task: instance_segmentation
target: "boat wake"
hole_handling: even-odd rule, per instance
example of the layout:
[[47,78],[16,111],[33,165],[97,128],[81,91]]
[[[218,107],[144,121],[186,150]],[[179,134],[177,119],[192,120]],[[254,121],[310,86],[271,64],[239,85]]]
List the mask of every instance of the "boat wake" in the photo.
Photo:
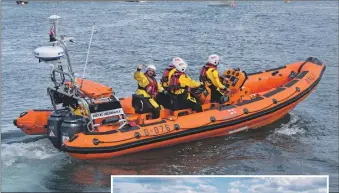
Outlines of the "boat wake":
[[53,147],[48,139],[42,139],[37,141],[29,143],[25,143],[21,142],[22,143],[1,144],[1,149],[2,153],[1,160],[2,165],[9,167],[16,163],[27,162],[27,160],[41,160],[49,158],[56,156],[58,156],[58,152],[59,151],[54,148]]

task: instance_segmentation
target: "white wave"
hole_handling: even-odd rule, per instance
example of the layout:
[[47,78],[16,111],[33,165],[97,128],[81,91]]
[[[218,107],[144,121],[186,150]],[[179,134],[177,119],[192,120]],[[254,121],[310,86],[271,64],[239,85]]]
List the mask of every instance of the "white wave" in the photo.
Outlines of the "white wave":
[[288,127],[282,128],[276,131],[276,133],[285,135],[290,136],[295,135],[300,133],[302,133],[300,134],[305,133],[305,130],[304,129],[297,126],[292,126],[294,127]]
[[277,134],[280,134],[290,136],[298,134],[302,134],[306,132],[303,128],[298,125],[297,123],[300,119],[300,117],[296,115],[291,114],[291,119],[288,123],[284,124],[279,128],[275,130],[276,135]]
[[59,154],[58,150],[53,147],[51,143],[48,139],[44,139],[29,143],[21,143],[5,144],[1,144],[1,163],[7,167],[13,166],[13,164],[19,162],[24,159],[25,160],[30,159],[41,160],[45,159],[50,158]]

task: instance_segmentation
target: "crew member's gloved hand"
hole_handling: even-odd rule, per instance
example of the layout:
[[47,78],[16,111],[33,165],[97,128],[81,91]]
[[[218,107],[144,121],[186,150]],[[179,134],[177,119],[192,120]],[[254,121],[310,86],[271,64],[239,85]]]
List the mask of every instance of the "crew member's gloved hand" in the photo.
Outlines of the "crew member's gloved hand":
[[137,68],[138,72],[139,71],[146,66],[144,64],[140,64]]
[[163,92],[166,96],[168,93],[164,88]]

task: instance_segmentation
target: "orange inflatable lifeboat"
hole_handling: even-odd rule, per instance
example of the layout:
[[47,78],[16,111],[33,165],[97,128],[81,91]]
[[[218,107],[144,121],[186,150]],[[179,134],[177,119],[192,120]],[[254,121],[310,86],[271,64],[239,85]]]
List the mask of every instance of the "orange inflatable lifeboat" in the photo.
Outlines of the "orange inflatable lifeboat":
[[[123,155],[187,142],[201,139],[227,135],[264,126],[281,118],[293,109],[298,103],[309,95],[317,86],[326,68],[325,64],[316,58],[311,57],[306,60],[271,69],[261,72],[247,74],[239,70],[228,70],[223,73],[222,80],[229,89],[229,93],[224,93],[228,98],[223,104],[215,103],[210,103],[208,95],[204,92],[196,95],[203,105],[203,112],[196,113],[188,109],[173,111],[166,109],[161,110],[159,119],[151,119],[149,113],[141,114],[136,113],[132,103],[133,97],[121,98],[116,98],[112,89],[103,85],[88,80],[83,81],[78,94],[72,94],[68,91],[74,87],[69,82],[63,83],[63,89],[48,88],[51,97],[54,110],[42,111],[32,110],[25,113],[15,120],[14,124],[28,134],[47,134],[54,146],[76,158],[83,159],[89,159],[110,158]],[[57,104],[63,107],[56,108]]]

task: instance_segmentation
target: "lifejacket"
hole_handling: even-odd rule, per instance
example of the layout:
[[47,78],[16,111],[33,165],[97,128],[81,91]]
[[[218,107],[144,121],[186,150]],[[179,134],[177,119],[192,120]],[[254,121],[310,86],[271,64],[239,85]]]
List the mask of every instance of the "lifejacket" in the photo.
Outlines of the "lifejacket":
[[209,63],[208,63],[202,67],[199,78],[200,82],[206,82],[206,81],[210,83],[212,83],[211,80],[208,79],[207,75],[207,71],[211,68],[215,69],[217,68],[216,66]]
[[[174,69],[175,68],[174,65],[171,64],[168,68],[166,68],[160,81],[161,81],[161,84],[166,87],[167,86],[168,82],[169,76],[170,71]],[[164,85],[165,83],[166,85]]]
[[153,77],[148,76],[145,72],[145,75],[149,82],[149,84],[144,87],[144,88],[139,85],[138,84],[138,89],[144,90],[151,96],[156,96],[158,93],[158,87],[156,79]]
[[181,88],[179,79],[181,75],[185,75],[185,73],[183,72],[177,71],[175,72],[174,72],[170,78],[168,90],[169,89],[173,94],[180,89],[184,89],[186,90],[182,93],[185,93],[187,91],[187,87],[182,87]]

